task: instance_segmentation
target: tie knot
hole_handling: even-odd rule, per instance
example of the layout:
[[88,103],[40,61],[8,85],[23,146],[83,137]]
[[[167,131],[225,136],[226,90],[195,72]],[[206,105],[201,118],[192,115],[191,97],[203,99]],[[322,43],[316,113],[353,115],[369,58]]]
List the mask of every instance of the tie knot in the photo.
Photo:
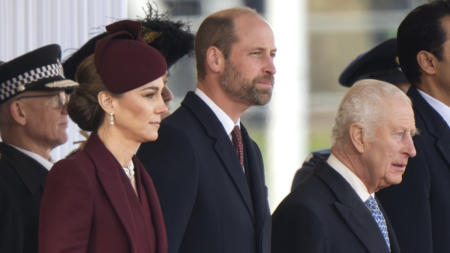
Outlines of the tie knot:
[[378,210],[379,208],[377,203],[373,197],[371,196],[370,195],[369,199],[366,200],[365,203],[367,207],[371,210]]

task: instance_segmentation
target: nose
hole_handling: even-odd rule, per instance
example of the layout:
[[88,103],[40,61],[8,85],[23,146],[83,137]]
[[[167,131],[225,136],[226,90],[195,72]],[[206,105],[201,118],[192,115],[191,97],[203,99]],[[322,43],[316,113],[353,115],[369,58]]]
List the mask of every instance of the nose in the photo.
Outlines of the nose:
[[266,62],[264,72],[269,74],[274,75],[276,74],[276,68],[274,64],[274,58],[272,56],[268,56]]
[[162,98],[167,107],[169,107],[169,102],[174,98],[173,94],[167,86],[164,86],[163,90],[162,91]]
[[156,108],[156,114],[160,114],[164,115],[168,113],[169,110],[168,107],[165,102],[162,96],[161,95],[159,103]]
[[412,137],[409,134],[408,137],[405,147],[405,153],[410,157],[415,157],[416,155],[416,151]]
[[67,107],[67,105],[61,109],[61,114],[66,115],[68,114]]

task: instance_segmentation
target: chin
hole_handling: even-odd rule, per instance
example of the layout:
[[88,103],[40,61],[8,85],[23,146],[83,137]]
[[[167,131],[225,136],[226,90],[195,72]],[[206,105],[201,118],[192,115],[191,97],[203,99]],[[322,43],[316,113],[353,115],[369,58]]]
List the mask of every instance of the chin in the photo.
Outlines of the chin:
[[151,134],[144,136],[143,140],[140,142],[144,143],[145,142],[149,142],[157,140],[158,136],[158,135],[156,132],[155,134]]

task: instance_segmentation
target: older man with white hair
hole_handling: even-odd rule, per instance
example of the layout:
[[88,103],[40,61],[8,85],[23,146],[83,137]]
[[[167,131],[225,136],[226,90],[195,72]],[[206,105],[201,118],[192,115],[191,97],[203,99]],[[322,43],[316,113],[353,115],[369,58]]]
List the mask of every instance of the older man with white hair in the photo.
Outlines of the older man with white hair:
[[363,252],[400,252],[395,235],[382,207],[377,200],[374,193],[381,189],[401,182],[409,157],[414,157],[416,153],[412,139],[416,132],[415,121],[410,99],[399,89],[391,84],[375,80],[361,80],[350,89],[342,101],[337,113],[333,134],[334,142],[329,160],[321,160],[314,169],[313,173],[309,176],[285,198],[273,214],[272,253],[330,252],[334,253]]

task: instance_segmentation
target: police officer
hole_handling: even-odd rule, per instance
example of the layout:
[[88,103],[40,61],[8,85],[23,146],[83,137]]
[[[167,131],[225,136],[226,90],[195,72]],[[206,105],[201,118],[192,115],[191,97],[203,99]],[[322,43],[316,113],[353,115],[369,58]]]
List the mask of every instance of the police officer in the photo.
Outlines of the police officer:
[[53,164],[50,158],[51,150],[67,141],[68,137],[66,131],[68,124],[68,117],[66,106],[70,97],[70,93],[78,84],[64,78],[62,66],[60,62],[61,56],[60,46],[55,44],[42,47],[5,63],[0,66],[0,131],[3,142],[0,142],[0,252],[17,253],[32,253],[38,251],[38,232],[40,203],[47,174]]

